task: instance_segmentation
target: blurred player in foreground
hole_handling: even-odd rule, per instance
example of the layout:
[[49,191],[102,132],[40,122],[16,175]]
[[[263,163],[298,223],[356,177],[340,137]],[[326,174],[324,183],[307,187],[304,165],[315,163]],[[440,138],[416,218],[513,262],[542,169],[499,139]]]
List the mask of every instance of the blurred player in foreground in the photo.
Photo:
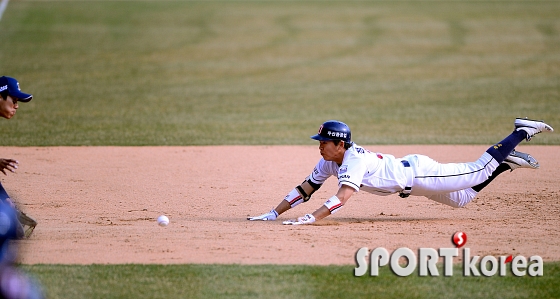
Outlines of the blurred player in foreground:
[[252,221],[258,220],[267,221],[275,220],[279,215],[301,203],[308,201],[313,193],[332,175],[338,178],[338,192],[330,198],[318,209],[311,214],[307,214],[297,219],[282,222],[289,225],[311,224],[340,210],[353,194],[361,190],[374,194],[383,196],[397,193],[404,198],[410,196],[424,196],[435,201],[454,207],[462,207],[473,200],[482,189],[501,173],[519,168],[535,169],[539,167],[538,163],[531,155],[515,151],[515,147],[524,140],[529,141],[533,136],[542,132],[552,132],[553,128],[542,121],[517,118],[514,123],[514,131],[503,140],[487,149],[477,161],[465,163],[439,163],[424,155],[412,154],[398,159],[391,155],[371,152],[352,142],[350,129],[345,123],[335,120],[327,121],[320,126],[318,134],[310,137],[319,141],[319,149],[322,157],[310,175],[284,198],[276,208],[262,215],[247,218]]
[[[15,79],[10,77],[2,76],[0,79],[0,116],[9,120],[14,116],[19,106],[18,102],[28,102],[32,100],[33,95],[24,93],[20,90],[18,81]],[[21,228],[20,230],[24,237],[29,237],[38,223],[35,220],[31,218],[24,213],[18,210],[16,209]],[[14,173],[18,166],[18,161],[13,159],[8,159],[0,158],[0,171],[5,175],[7,175],[6,170]],[[9,196],[6,191],[0,183],[0,202],[7,202],[13,206],[13,204]]]
[[9,203],[1,201],[0,204],[0,298],[13,299],[38,299],[45,298],[39,283],[24,273],[16,267],[17,253],[17,239],[20,239],[20,233],[18,232],[20,224],[17,218],[17,212]]

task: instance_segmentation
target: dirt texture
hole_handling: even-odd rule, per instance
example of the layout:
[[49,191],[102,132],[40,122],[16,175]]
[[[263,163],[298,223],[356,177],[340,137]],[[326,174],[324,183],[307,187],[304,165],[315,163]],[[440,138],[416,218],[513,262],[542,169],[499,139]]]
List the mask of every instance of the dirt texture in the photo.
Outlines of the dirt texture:
[[[540,255],[545,261],[560,260],[560,169],[560,147],[523,145],[518,150],[531,153],[542,164],[539,170],[520,169],[502,174],[465,208],[454,209],[422,197],[401,198],[396,195],[380,197],[364,192],[356,193],[338,213],[309,226],[284,226],[281,221],[253,222],[245,220],[248,215],[260,215],[274,207],[312,171],[320,156],[317,146],[225,146],[203,147],[0,147],[0,157],[17,159],[20,164],[16,174],[1,175],[1,182],[23,211],[37,220],[39,224],[30,239],[21,241],[21,263],[91,264],[154,263],[166,264],[193,263],[277,264],[355,264],[355,252],[362,247],[383,247],[390,251],[403,246],[411,249],[453,247],[450,236],[459,230],[466,233],[471,255],[526,256]],[[486,146],[364,146],[370,150],[400,157],[410,154],[424,154],[441,162],[459,162],[474,161],[486,150]],[[295,218],[318,208],[338,189],[334,176],[309,201],[280,216],[280,220]],[[166,227],[158,226],[155,219],[164,213],[172,222]]]

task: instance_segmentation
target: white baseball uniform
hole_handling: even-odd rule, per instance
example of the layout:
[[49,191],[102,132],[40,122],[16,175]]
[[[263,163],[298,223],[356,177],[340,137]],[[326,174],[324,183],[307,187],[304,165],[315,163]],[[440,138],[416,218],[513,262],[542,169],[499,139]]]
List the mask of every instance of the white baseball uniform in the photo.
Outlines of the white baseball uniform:
[[338,177],[339,187],[346,184],[357,191],[362,190],[370,193],[384,196],[400,192],[403,197],[408,195],[423,196],[444,204],[454,207],[462,207],[474,199],[478,192],[470,188],[485,181],[500,164],[486,151],[477,161],[465,163],[451,163],[443,164],[423,155],[409,155],[398,159],[391,155],[371,152],[358,145],[354,144],[346,151],[341,165],[331,161],[320,160],[309,177],[315,184],[322,184],[331,176]]

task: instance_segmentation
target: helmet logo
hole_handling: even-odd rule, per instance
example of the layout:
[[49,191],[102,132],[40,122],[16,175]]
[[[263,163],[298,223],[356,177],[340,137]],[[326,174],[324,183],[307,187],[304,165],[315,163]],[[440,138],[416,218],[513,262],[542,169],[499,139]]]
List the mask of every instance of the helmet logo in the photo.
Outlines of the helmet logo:
[[327,134],[332,137],[345,138],[347,138],[347,133],[338,132],[334,132],[328,131],[328,133]]

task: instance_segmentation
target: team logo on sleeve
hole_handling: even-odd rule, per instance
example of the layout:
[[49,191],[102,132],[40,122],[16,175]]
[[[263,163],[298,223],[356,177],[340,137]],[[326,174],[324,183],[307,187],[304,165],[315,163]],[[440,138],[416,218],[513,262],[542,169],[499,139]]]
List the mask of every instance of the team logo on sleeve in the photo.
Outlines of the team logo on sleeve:
[[342,174],[347,172],[347,165],[342,165],[339,170],[339,173]]

